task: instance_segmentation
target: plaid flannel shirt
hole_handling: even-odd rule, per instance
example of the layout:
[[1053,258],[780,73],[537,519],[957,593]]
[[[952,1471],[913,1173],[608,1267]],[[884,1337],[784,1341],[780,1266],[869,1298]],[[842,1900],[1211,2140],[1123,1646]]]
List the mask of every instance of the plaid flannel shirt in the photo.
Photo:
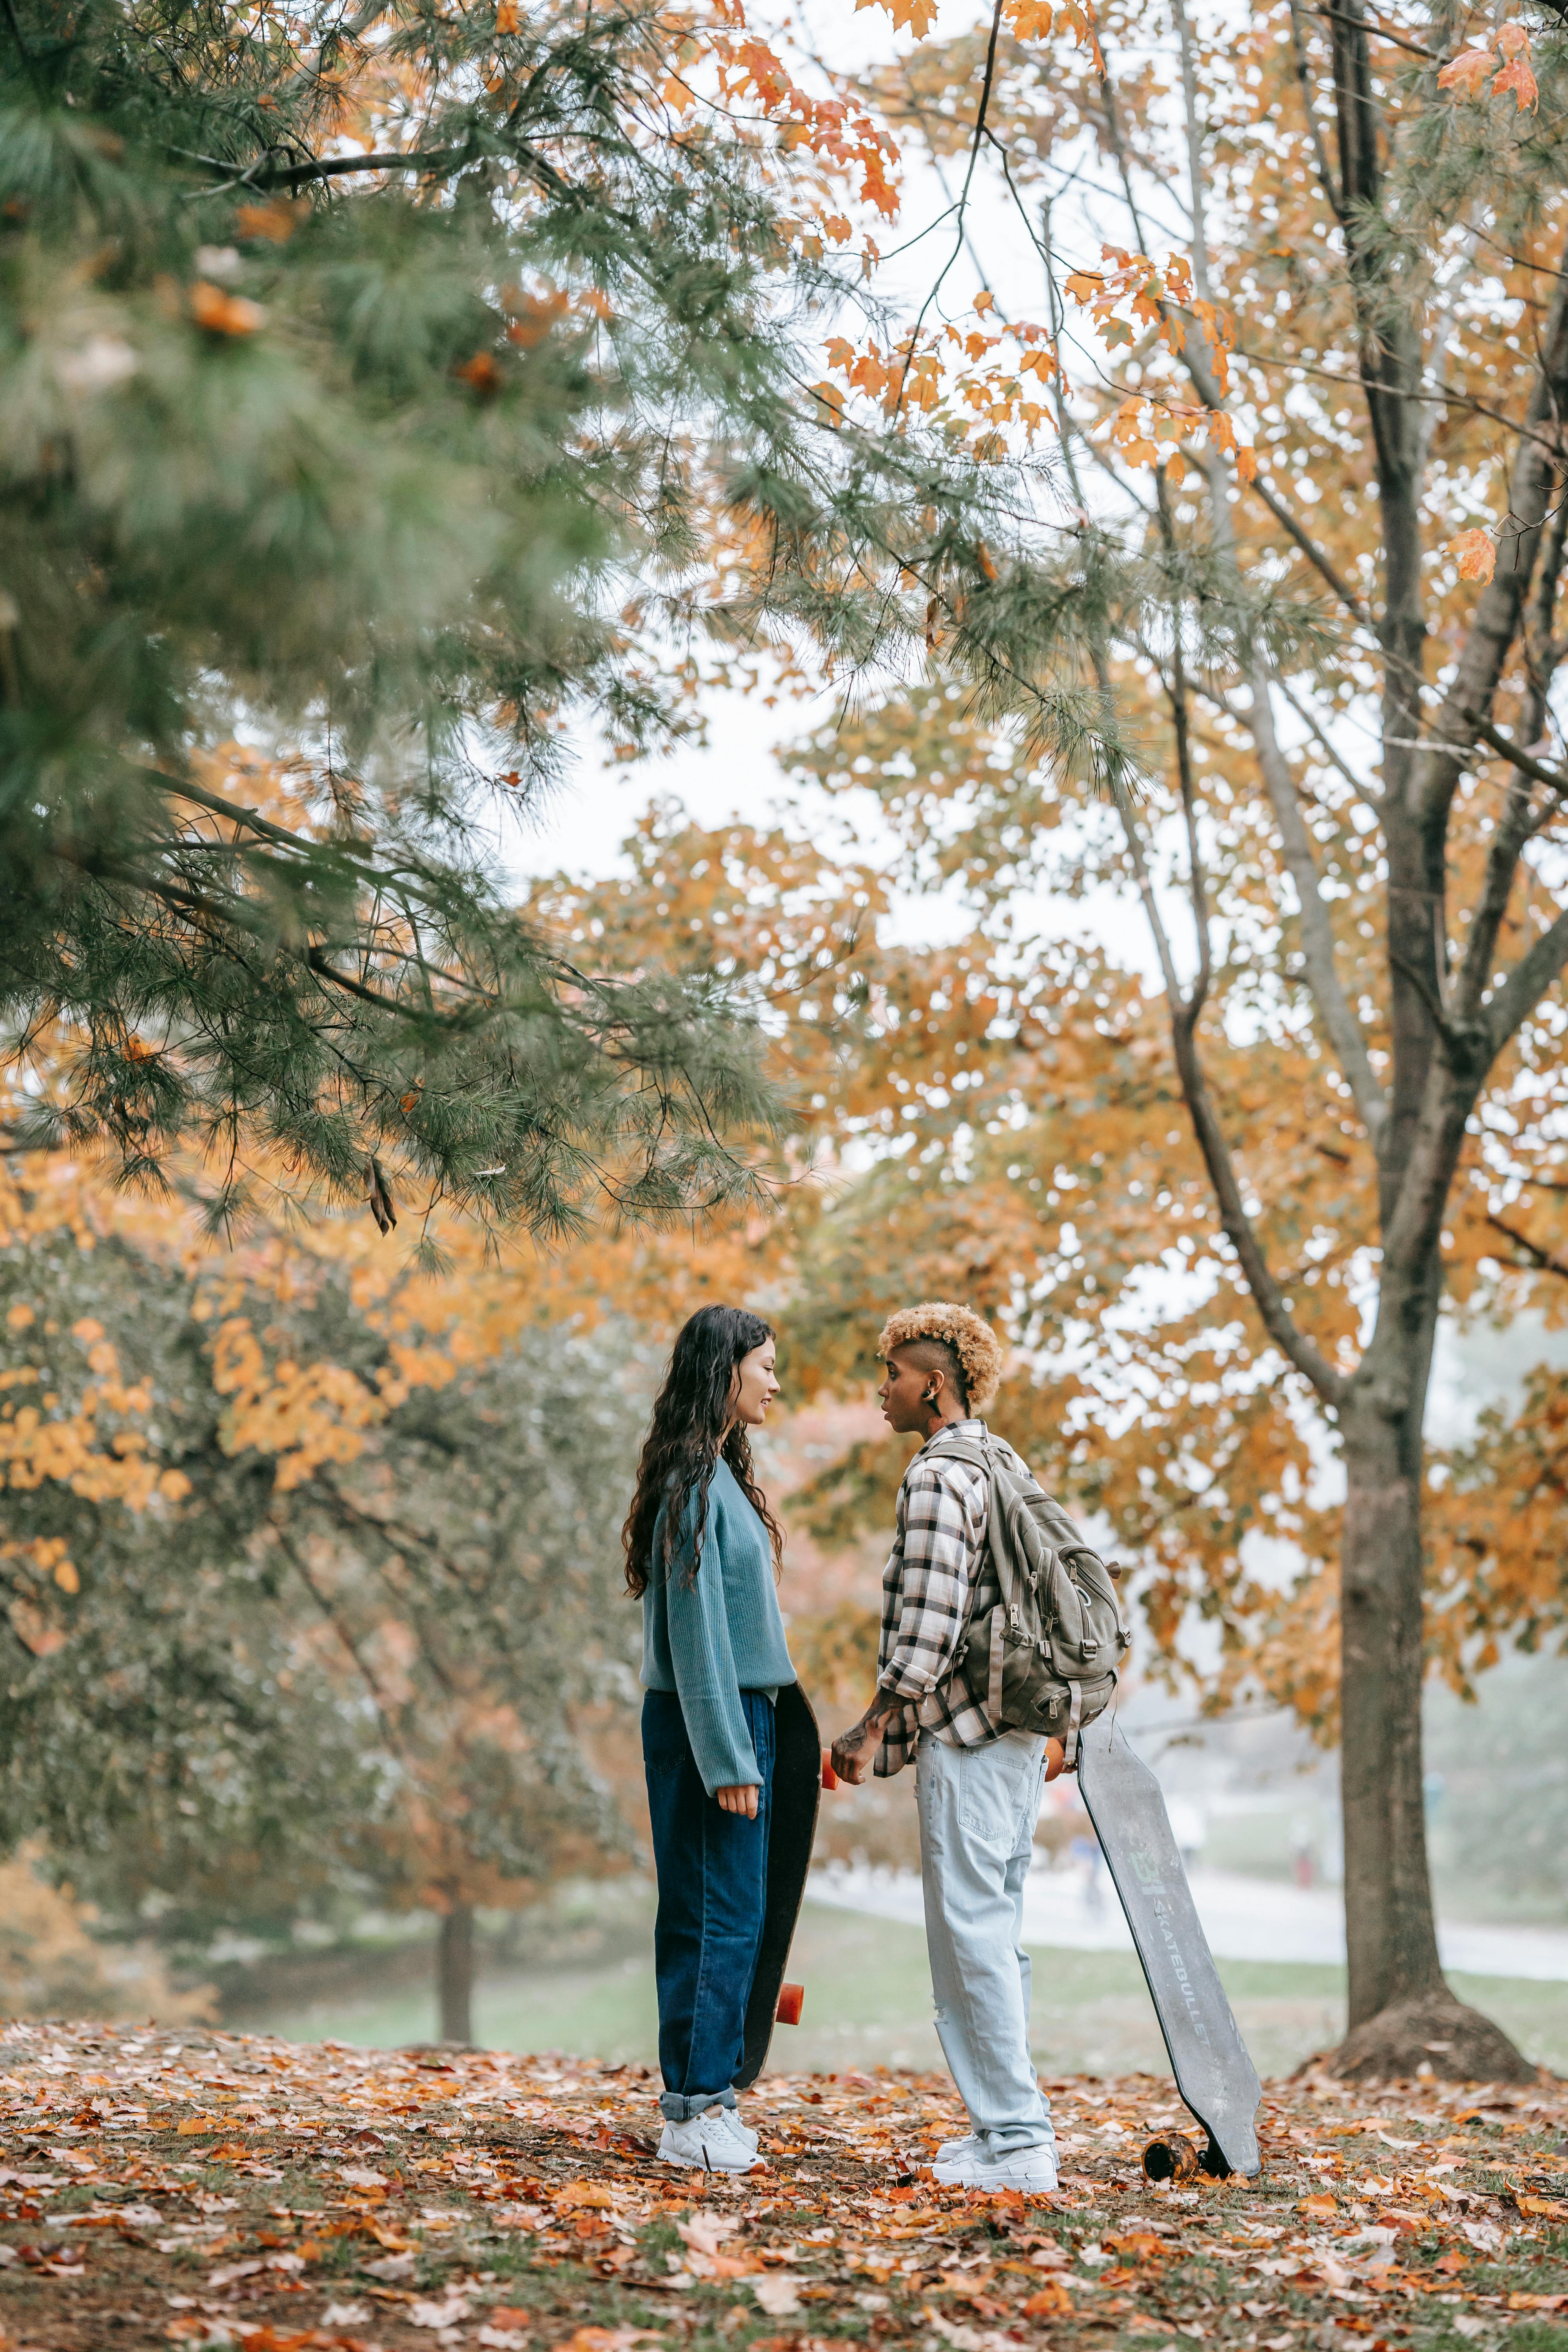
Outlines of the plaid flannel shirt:
[[[921,1727],[963,1748],[982,1747],[1001,1736],[1001,1727],[953,1673],[953,1660],[972,1583],[974,1589],[974,1616],[982,1615],[1002,1597],[986,1533],[988,1478],[971,1464],[928,1451],[938,1436],[986,1436],[984,1423],[972,1418],[945,1425],[911,1461],[899,1493],[894,1545],[884,1572],[878,1687],[909,1702],[890,1720],[875,1755],[874,1776],[891,1777],[911,1759]],[[992,1439],[1003,1461],[1023,1473],[1026,1466],[1005,1441]]]

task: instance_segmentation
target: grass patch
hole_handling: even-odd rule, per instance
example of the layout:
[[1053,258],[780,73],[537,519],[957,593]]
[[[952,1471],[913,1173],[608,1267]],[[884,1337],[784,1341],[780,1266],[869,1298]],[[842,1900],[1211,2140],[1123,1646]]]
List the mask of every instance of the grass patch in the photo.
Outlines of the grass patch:
[[[828,2073],[878,2065],[926,2069],[942,2064],[934,2028],[923,1931],[915,1926],[808,1905],[792,1952],[791,1973],[807,1988],[803,2024],[777,2032],[773,2063],[791,2069]],[[616,2063],[657,2062],[657,2003],[651,1956],[651,1908],[642,1951],[624,1955],[626,1894],[619,1889],[616,1930],[623,1951],[610,1960],[493,1973],[479,1982],[474,2028],[481,2047],[524,2052],[575,2051]],[[1139,1966],[1131,1954],[1032,1947],[1034,2048],[1045,2074],[1111,2075],[1167,2071],[1163,2046]],[[1344,2021],[1344,1970],[1323,1964],[1221,1960],[1218,1969],[1260,2074],[1278,2076],[1340,2038]],[[433,1996],[399,1987],[268,2016],[267,2028],[289,2039],[390,2048],[429,2041],[437,2032]],[[1523,1979],[1455,1976],[1456,1992],[1496,2020],[1535,2060],[1568,2072],[1568,2004],[1563,1986]]]

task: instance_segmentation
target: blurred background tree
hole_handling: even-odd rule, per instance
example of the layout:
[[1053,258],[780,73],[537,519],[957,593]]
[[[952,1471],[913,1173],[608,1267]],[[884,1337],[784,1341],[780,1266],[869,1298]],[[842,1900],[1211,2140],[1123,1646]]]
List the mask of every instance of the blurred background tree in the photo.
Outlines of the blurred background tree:
[[[584,1744],[595,1710],[628,1701],[640,1628],[619,1609],[618,1526],[629,1486],[647,1370],[614,1326],[587,1339],[562,1328],[528,1331],[477,1363],[445,1362],[439,1384],[398,1384],[389,1339],[363,1318],[340,1269],[291,1263],[265,1290],[229,1261],[186,1267],[157,1248],[61,1231],[2,1260],[9,1487],[1,1568],[12,1635],[0,1748],[0,1838],[44,1832],[109,1919],[199,1954],[221,1930],[285,1935],[298,1918],[343,1916],[344,1904],[439,1912],[442,2032],[469,2039],[474,1905],[514,1908],[563,1870],[624,1866],[632,1830]],[[291,1419],[258,1402],[273,1377],[299,1386]]]

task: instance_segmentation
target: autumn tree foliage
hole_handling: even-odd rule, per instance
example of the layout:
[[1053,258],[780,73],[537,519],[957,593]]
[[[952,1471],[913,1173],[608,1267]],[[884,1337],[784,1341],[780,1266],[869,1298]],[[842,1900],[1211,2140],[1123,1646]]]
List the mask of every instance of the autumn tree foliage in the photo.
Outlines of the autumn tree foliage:
[[237,1255],[202,1250],[195,1220],[118,1204],[55,1167],[6,1192],[10,1226],[0,1263],[0,1452],[6,1485],[0,1576],[6,1622],[0,1753],[0,1838],[41,1834],[113,1919],[135,1923],[155,1903],[164,1937],[199,1948],[220,1926],[277,1931],[350,1898],[439,1914],[442,2031],[469,2040],[475,1906],[516,1907],[563,1870],[625,1863],[629,1826],[584,1743],[595,1712],[626,1702],[639,1628],[616,1604],[619,1518],[628,1493],[641,1396],[637,1349],[616,1332],[594,1342],[514,1313],[485,1328],[449,1280],[427,1332],[400,1289],[433,1286],[354,1264],[362,1226],[325,1223],[304,1248],[275,1234]]
[[[1539,1381],[1521,1422],[1455,1461],[1430,1461],[1423,1434],[1438,1315],[1558,1307],[1564,763],[1555,704],[1568,473],[1559,429],[1566,353],[1561,27],[1426,7],[1194,15],[1104,10],[1098,58],[1074,51],[1047,76],[1005,9],[967,38],[926,47],[879,87],[907,132],[953,156],[988,142],[1037,257],[1063,365],[1052,381],[1061,474],[1079,509],[1058,540],[1061,625],[1130,763],[1099,799],[937,688],[875,709],[810,747],[802,765],[828,782],[879,791],[910,873],[968,889],[1014,975],[1015,1100],[1005,1113],[943,1145],[914,1107],[900,1188],[884,1167],[828,1221],[868,1213],[932,1244],[921,1280],[962,1273],[1066,1379],[1057,1455],[1159,1563],[1152,1601],[1168,1630],[1189,1604],[1221,1622],[1229,1659],[1339,1731],[1343,1759],[1352,2068],[1508,2072],[1516,2053],[1446,1991],[1436,1958],[1425,1846],[1418,1696],[1430,1657],[1454,1675],[1561,1624],[1557,1383]],[[1116,956],[1083,957],[1005,932],[1021,889],[1119,891],[1147,940],[1152,981]],[[1281,1536],[1306,1564],[1289,1591],[1249,1538]],[[961,1072],[955,1047],[926,1097],[942,1109]],[[1342,1510],[1316,1467],[1331,1456],[1346,1484]]]
[[699,672],[780,634],[864,668],[920,644],[931,600],[951,615],[955,657],[1058,737],[1089,722],[1038,668],[1018,599],[990,611],[955,585],[983,542],[1016,543],[1029,518],[1015,480],[940,430],[870,435],[831,416],[810,387],[812,321],[863,279],[895,201],[896,146],[866,100],[812,85],[730,5],[490,0],[478,7],[186,5],[186,0],[21,0],[6,16],[0,121],[0,738],[5,1024],[35,1087],[27,1140],[95,1151],[147,1181],[187,1142],[205,1150],[218,1228],[253,1202],[258,1160],[388,1220],[437,1194],[500,1229],[574,1230],[596,1214],[662,1217],[747,1193],[745,1167],[722,1142],[767,1120],[748,1025],[706,986],[571,964],[508,901],[497,859],[507,811],[557,772],[563,729],[587,714],[616,747],[647,746],[685,727]]
[[[63,1155],[11,1153],[1,1165],[0,1459],[6,1483],[1,1560],[7,1648],[0,1772],[5,1836],[47,1834],[54,1853],[118,1918],[157,1898],[167,1933],[199,1947],[220,1924],[277,1928],[352,1887],[444,1917],[446,2026],[466,2036],[465,1955],[475,1905],[515,1906],[560,1870],[613,1863],[626,1852],[626,1822],[595,1761],[595,1721],[627,1705],[639,1626],[620,1591],[618,1532],[650,1377],[676,1322],[707,1296],[801,1297],[803,1266],[855,1138],[879,1150],[898,1136],[919,1034],[941,1064],[944,1010],[988,1068],[1005,1073],[1011,1049],[988,1036],[1001,1004],[968,947],[941,960],[880,941],[887,887],[874,872],[782,828],[700,829],[666,806],[638,829],[626,874],[603,883],[539,882],[522,908],[575,959],[600,952],[613,975],[658,949],[676,986],[700,980],[739,993],[766,1024],[788,1127],[766,1171],[773,1212],[684,1237],[629,1227],[552,1256],[488,1250],[479,1221],[441,1222],[442,1273],[362,1213],[296,1222],[261,1215],[242,1244],[221,1250],[202,1231],[200,1167],[174,1167],[181,1189],[166,1202],[115,1192]],[[826,1319],[790,1309],[783,1321],[795,1390],[858,1374],[869,1331],[824,1345]],[[804,1655],[826,1656],[836,1628],[799,1625]]]

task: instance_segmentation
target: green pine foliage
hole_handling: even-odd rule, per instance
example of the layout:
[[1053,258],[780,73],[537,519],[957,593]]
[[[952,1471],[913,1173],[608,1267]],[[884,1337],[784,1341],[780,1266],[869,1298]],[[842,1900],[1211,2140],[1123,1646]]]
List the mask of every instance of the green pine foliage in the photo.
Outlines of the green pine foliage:
[[[563,726],[587,710],[616,743],[647,747],[680,725],[694,644],[812,635],[834,659],[871,666],[920,646],[934,596],[960,672],[1052,739],[1082,748],[1093,705],[1042,677],[1038,601],[1016,551],[1030,504],[1010,467],[975,466],[937,435],[837,429],[811,393],[805,334],[845,293],[785,219],[828,167],[745,106],[669,109],[672,21],[647,5],[591,9],[574,0],[342,5],[339,0],[6,0],[0,98],[0,1013],[33,1088],[26,1138],[103,1152],[134,1180],[156,1182],[182,1144],[206,1151],[217,1224],[243,1214],[259,1166],[392,1213],[413,1187],[506,1228],[560,1233],[602,1213],[658,1221],[746,1193],[754,1181],[732,1146],[772,1115],[746,1006],[710,980],[571,967],[508,904],[494,846],[499,814],[558,772]],[[252,791],[216,755],[236,734],[275,760]]]

